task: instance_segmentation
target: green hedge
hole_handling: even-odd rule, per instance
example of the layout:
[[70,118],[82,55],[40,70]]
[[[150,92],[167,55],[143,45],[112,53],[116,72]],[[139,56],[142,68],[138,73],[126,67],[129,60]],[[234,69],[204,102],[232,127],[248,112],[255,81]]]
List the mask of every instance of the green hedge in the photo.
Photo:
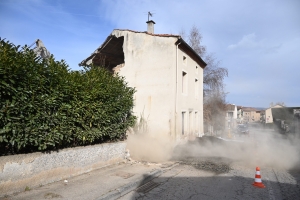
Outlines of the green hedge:
[[63,61],[55,61],[52,55],[49,60],[44,60],[36,56],[33,51],[25,47],[16,46],[11,43],[0,38],[0,156],[11,152],[26,152],[50,150],[73,146],[92,144],[123,139],[126,137],[126,130],[135,123],[135,118],[132,114],[134,89],[127,86],[124,78],[117,75],[113,75],[105,69],[96,66],[90,67],[86,67],[80,71],[70,71],[67,64]]

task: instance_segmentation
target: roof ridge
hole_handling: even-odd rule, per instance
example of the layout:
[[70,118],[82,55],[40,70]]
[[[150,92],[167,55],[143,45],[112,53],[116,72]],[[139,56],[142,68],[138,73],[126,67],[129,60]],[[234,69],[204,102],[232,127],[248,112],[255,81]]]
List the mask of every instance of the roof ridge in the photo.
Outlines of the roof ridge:
[[113,30],[124,31],[128,31],[136,33],[143,33],[154,36],[169,37],[177,37],[181,38],[181,37],[180,35],[168,34],[155,34],[149,33],[146,31],[138,31],[127,29],[115,29]]

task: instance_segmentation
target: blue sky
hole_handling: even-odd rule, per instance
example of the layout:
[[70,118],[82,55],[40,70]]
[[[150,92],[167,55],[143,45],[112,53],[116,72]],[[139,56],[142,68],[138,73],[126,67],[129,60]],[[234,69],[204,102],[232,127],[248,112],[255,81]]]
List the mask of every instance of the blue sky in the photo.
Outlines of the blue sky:
[[99,46],[114,29],[128,29],[146,32],[147,11],[155,13],[152,19],[156,22],[155,27],[155,33],[179,34],[182,29],[188,32],[193,25],[199,28],[203,36],[203,44],[220,62],[220,66],[228,69],[230,75],[225,80],[228,103],[233,103],[237,105],[259,107],[268,107],[271,102],[284,102],[288,106],[300,106],[300,0],[294,0],[188,0],[184,1],[179,0],[72,0],[0,0],[0,37],[8,40],[17,45],[30,45],[37,39],[41,39],[47,48],[58,60],[63,59],[67,62],[72,70],[80,70],[78,63],[87,57]]

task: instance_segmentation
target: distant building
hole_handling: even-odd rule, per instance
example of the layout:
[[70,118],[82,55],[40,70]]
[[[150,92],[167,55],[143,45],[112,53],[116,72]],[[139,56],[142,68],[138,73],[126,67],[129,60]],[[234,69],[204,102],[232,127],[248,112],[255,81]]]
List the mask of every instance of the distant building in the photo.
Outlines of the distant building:
[[273,121],[272,108],[281,108],[284,106],[280,105],[277,104],[277,105],[272,106],[266,109],[264,113],[265,113],[264,117],[263,115],[265,123],[273,123]]
[[129,30],[123,30],[115,29],[107,38],[102,45],[93,52],[91,56],[82,61],[79,65],[95,65],[104,66],[109,70],[124,76],[130,87],[136,88],[135,98],[135,105],[133,110],[136,116],[143,119],[149,132],[166,133],[176,138],[181,138],[190,135],[199,136],[203,135],[203,70],[207,64],[202,59],[179,35],[165,34],[154,34],[154,21],[148,21],[148,32],[141,32]]
[[234,104],[227,104],[226,107],[226,118],[225,127],[232,128],[234,128],[236,124],[237,116],[237,106]]
[[237,106],[234,104],[227,104],[226,107],[226,113],[225,126],[229,128],[235,128],[237,124],[245,123],[258,122],[260,121],[261,117],[261,110],[259,110],[255,108],[249,107]]
[[261,111],[255,108],[249,107],[242,107],[241,110],[242,108],[243,116],[243,122],[248,122],[246,123],[255,122],[259,122],[260,120],[260,113]]
[[242,108],[244,107],[240,106],[237,106],[237,121],[238,123],[242,123],[243,121],[243,113]]

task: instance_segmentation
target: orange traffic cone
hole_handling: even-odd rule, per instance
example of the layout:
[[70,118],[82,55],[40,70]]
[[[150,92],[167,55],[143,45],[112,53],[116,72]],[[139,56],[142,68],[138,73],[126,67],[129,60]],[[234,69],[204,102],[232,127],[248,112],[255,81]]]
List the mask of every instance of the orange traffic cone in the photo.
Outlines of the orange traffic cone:
[[256,167],[255,180],[255,181],[252,185],[256,187],[263,188],[265,188],[265,186],[262,182],[260,172],[260,168],[258,167]]

